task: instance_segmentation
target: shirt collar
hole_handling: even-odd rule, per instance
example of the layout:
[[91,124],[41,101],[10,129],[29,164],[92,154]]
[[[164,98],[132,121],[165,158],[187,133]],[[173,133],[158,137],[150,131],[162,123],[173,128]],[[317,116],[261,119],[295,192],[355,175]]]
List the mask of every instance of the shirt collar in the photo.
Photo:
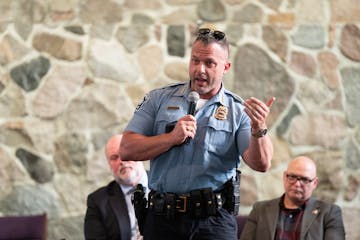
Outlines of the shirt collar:
[[306,205],[308,201],[308,200],[305,201],[303,205],[299,208],[295,209],[289,209],[285,207],[284,202],[285,194],[283,194],[280,198],[279,202],[279,206],[281,210],[305,210]]
[[134,186],[130,186],[121,184],[119,184],[121,189],[123,193],[127,195],[132,193],[135,189],[135,188]]
[[[208,100],[215,103],[219,103],[224,106],[229,107],[227,101],[226,103],[225,94],[225,89],[223,85],[222,83],[221,86],[221,87],[218,93],[210,99]],[[191,91],[190,82],[191,84],[190,80],[188,83],[183,85],[175,94],[175,96],[182,96],[186,98],[192,90]]]

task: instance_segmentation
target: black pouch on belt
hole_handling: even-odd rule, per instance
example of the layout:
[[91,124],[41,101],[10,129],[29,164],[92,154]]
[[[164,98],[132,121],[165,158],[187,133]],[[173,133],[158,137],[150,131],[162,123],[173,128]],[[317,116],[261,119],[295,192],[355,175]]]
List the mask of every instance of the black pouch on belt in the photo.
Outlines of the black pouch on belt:
[[154,199],[154,210],[156,215],[164,215],[165,202],[165,198],[164,194],[160,193],[156,193],[153,195]]
[[198,218],[202,217],[202,208],[203,208],[201,199],[202,201],[201,191],[199,190],[194,190],[190,192],[190,197],[191,201],[190,202],[190,208],[194,217]]
[[166,205],[165,206],[165,210],[166,218],[169,219],[174,219],[175,215],[175,194],[170,193],[166,193],[165,196],[165,201]]
[[225,197],[225,201],[223,207],[230,213],[236,216],[238,214],[240,203],[240,188],[241,172],[238,170],[236,170],[236,175],[234,176],[224,184],[224,189],[223,187],[222,193]]
[[132,203],[133,203],[138,224],[140,233],[143,234],[143,231],[146,217],[147,213],[147,200],[145,197],[145,191],[144,187],[140,184],[139,183],[136,187],[136,188],[132,197]]
[[215,197],[213,192],[211,188],[207,189],[202,190],[203,203],[204,215],[207,216],[211,216],[215,215],[217,210],[216,206]]

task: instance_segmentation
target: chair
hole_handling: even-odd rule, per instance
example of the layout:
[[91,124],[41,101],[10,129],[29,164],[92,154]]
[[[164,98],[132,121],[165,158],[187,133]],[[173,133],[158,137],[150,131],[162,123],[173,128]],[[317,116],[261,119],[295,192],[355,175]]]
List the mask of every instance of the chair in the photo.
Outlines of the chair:
[[237,215],[236,218],[237,223],[238,227],[238,239],[240,239],[240,236],[246,222],[247,218],[247,216],[245,215]]
[[30,240],[46,240],[46,229],[47,217],[45,213],[40,215],[24,216],[4,216],[0,217],[0,240],[22,240],[26,239]]

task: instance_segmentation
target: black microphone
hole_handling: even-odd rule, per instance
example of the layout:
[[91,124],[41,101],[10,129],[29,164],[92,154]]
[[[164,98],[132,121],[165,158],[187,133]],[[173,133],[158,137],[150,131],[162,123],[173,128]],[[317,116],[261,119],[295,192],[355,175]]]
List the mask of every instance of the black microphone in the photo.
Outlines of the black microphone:
[[[199,94],[195,91],[191,91],[188,96],[188,98],[190,101],[189,109],[188,110],[188,114],[193,115],[194,117],[195,113],[197,104],[197,102],[200,98]],[[191,138],[189,136],[185,141],[186,145],[187,144],[189,143]]]

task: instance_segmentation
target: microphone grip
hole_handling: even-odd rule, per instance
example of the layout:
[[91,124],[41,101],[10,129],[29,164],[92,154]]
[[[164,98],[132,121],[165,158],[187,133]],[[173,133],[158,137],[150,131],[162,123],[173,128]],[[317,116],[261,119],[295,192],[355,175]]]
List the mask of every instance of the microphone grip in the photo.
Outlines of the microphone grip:
[[[195,115],[196,107],[197,103],[193,101],[191,101],[189,106],[188,113],[189,114],[194,116]],[[190,137],[187,137],[184,143],[186,144],[190,144],[189,143],[191,139]]]
[[193,101],[191,101],[189,106],[188,113],[189,114],[194,116],[195,115],[196,107],[197,103]]

